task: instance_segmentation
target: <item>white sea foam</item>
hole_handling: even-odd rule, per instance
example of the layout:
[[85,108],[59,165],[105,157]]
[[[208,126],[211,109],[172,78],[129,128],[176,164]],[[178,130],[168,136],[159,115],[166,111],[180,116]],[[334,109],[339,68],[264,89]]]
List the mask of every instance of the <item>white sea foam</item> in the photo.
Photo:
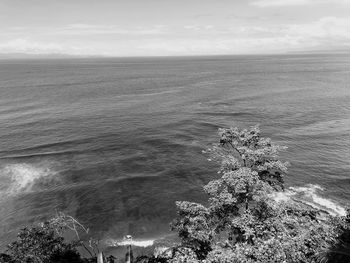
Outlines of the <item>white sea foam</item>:
[[336,215],[345,216],[346,214],[346,209],[332,200],[320,196],[319,193],[325,190],[318,185],[313,185],[312,184],[302,187],[292,187],[288,188],[285,192],[280,192],[273,195],[274,199],[278,202],[282,201],[286,202],[291,199],[294,199],[304,203],[318,209],[324,210],[328,212],[332,215]]
[[147,240],[131,240],[133,241],[127,240],[113,240],[111,239],[106,241],[107,245],[112,246],[118,247],[119,246],[125,246],[130,245],[138,247],[148,247],[153,245],[155,241],[156,240],[151,239]]
[[11,195],[16,194],[22,192],[28,192],[32,191],[33,187],[37,181],[43,178],[46,178],[55,174],[50,168],[49,166],[45,165],[35,165],[24,163],[18,163],[16,164],[8,164],[2,167],[0,171],[0,176],[2,181],[4,181],[6,185],[2,188],[2,192],[7,195]]

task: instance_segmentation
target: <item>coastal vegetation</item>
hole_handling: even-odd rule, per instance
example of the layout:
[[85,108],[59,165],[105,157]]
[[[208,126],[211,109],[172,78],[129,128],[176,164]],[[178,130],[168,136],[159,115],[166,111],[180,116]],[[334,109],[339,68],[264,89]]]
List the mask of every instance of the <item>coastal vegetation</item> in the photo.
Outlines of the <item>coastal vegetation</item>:
[[[279,153],[287,148],[276,144],[271,139],[262,137],[258,125],[247,129],[229,128],[219,129],[219,142],[204,152],[209,155],[209,160],[219,163],[219,177],[203,187],[208,196],[208,202],[203,204],[186,201],[180,201],[176,203],[178,215],[170,227],[179,234],[180,242],[156,255],[145,255],[138,257],[135,261],[141,263],[209,263],[300,262],[350,262],[350,217],[333,216],[324,211],[320,211],[293,199],[284,192],[284,177],[287,171],[288,163],[279,159]],[[88,232],[80,223],[73,218],[60,213],[53,219],[40,225],[23,228],[18,235],[17,240],[10,244],[4,254],[0,254],[0,262],[31,262],[35,263],[58,262],[96,262],[96,256],[99,251],[98,245],[91,240],[86,243],[80,239],[79,231]],[[62,236],[68,230],[74,231],[76,239],[67,243]],[[82,258],[77,249],[84,250],[90,255],[89,259]]]
[[[284,194],[284,183],[283,179],[289,164],[279,159],[279,153],[287,148],[273,143],[271,139],[262,137],[259,128],[257,126],[241,130],[237,128],[219,129],[220,142],[207,150],[212,160],[219,162],[221,177],[208,183],[204,188],[209,197],[208,206],[190,202],[177,202],[178,216],[173,225],[174,230],[178,232],[182,242],[182,250],[195,259],[190,262],[222,263],[235,262],[315,262],[326,259],[320,256],[323,252],[328,250],[339,236],[342,228],[346,223],[346,219],[335,217],[293,200]],[[180,258],[172,262],[186,262]]]
[[[96,246],[90,239],[89,244],[89,248],[80,238],[79,231],[88,232],[88,230],[75,219],[62,213],[58,213],[55,217],[42,223],[34,225],[30,227],[25,227],[20,230],[15,241],[8,245],[5,253],[0,254],[0,262],[17,263],[61,263],[70,262],[83,263],[96,262]],[[69,243],[62,237],[69,231],[73,232],[75,236]],[[87,258],[82,258],[77,248],[82,248],[86,250],[91,257]]]

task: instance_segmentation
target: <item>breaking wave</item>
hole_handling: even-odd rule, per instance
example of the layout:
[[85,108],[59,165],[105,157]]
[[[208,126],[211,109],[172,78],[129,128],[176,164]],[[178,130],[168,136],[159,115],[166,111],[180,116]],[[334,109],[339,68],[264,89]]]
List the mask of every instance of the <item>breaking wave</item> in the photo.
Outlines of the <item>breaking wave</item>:
[[303,187],[290,187],[284,192],[280,192],[274,195],[274,199],[278,202],[283,201],[287,201],[292,199],[310,206],[317,209],[326,211],[330,214],[334,216],[346,216],[346,209],[332,200],[322,197],[319,193],[325,190],[321,186],[317,185],[310,184]]
[[45,179],[47,180],[57,173],[51,169],[49,165],[45,164],[36,165],[25,163],[17,163],[15,164],[6,164],[0,168],[0,181],[2,186],[0,189],[0,193],[7,196],[11,195],[15,195],[21,193],[27,193],[33,191],[35,187],[38,183],[45,184]]
[[134,240],[130,241],[126,240],[116,240],[110,239],[106,241],[106,243],[108,246],[112,246],[116,247],[123,246],[132,245],[138,247],[149,247],[154,245],[154,242],[157,241],[152,239],[146,240]]

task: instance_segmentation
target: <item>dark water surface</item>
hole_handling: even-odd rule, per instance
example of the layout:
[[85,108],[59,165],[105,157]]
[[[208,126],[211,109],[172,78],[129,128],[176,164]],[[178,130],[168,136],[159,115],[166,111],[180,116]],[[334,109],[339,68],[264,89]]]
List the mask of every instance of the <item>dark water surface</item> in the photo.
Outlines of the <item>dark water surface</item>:
[[216,165],[207,161],[207,157],[200,152],[210,144],[217,141],[217,128],[230,125],[247,126],[260,123],[264,135],[290,147],[283,157],[292,163],[285,182],[309,201],[340,213],[350,198],[350,55],[336,55],[240,56],[232,57],[164,58],[132,59],[96,59],[0,61],[0,247],[13,239],[19,226],[53,216],[56,210],[63,211],[74,216],[91,229],[91,234],[102,239],[119,239],[125,234],[131,234],[140,239],[153,239],[170,233],[168,224],[175,214],[175,200],[205,201],[201,187],[216,176]]

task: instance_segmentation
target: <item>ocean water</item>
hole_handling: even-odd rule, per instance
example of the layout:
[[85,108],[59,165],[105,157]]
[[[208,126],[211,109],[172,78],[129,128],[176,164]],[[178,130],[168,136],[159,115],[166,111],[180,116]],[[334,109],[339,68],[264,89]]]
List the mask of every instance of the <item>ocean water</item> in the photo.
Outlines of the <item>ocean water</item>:
[[350,204],[350,55],[314,55],[246,56],[168,58],[95,59],[22,60],[0,61],[0,248],[13,239],[19,227],[27,224],[54,216],[56,211],[62,211],[75,217],[90,229],[90,234],[104,242],[119,240],[126,234],[132,234],[140,243],[170,235],[169,222],[176,215],[174,201],[179,200],[206,201],[202,188],[209,180],[217,177],[217,165],[208,161],[202,151],[218,140],[217,128],[233,125],[243,127],[259,124],[264,135],[290,148],[280,158],[292,162],[286,180],[289,195],[336,214],[344,214],[344,208]]

